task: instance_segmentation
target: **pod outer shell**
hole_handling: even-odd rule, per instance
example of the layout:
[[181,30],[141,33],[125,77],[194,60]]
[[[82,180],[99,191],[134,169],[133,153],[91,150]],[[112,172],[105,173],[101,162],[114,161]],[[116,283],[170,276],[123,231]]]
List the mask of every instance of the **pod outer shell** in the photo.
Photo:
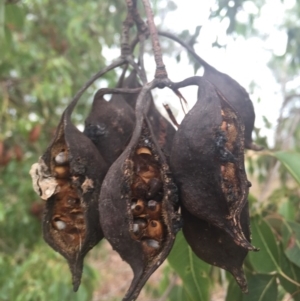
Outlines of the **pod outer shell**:
[[[246,249],[235,244],[230,236],[224,231],[201,219],[199,219],[191,214],[183,206],[182,210],[183,222],[183,233],[188,243],[191,247],[194,253],[201,259],[210,264],[224,269],[230,272],[235,278],[242,291],[245,293],[247,292],[247,282],[242,268],[244,260],[248,252]],[[250,243],[250,236],[248,204],[245,204],[241,214],[241,220],[242,228],[247,239]]]
[[[169,176],[169,171],[162,153],[160,151],[156,141],[148,133],[145,137],[141,132],[136,131],[130,143],[120,157],[114,163],[110,168],[103,182],[99,202],[100,222],[105,236],[112,246],[131,267],[135,275],[123,301],[132,301],[136,299],[145,283],[154,271],[158,268],[168,255],[173,245],[178,228],[179,218],[174,209],[173,198],[177,191],[173,189],[174,185]],[[131,159],[134,155],[137,147],[146,147],[150,148],[153,154],[158,157],[161,167],[161,172],[163,177],[164,193],[162,204],[163,217],[167,234],[163,244],[162,250],[149,261],[143,252],[142,246],[141,242],[133,239],[133,217],[131,211],[131,185],[133,174],[133,162]],[[149,128],[145,122],[142,129]]]
[[98,200],[101,184],[108,168],[106,163],[100,155],[96,148],[90,140],[73,125],[70,119],[71,110],[67,108],[63,115],[53,140],[40,160],[48,169],[48,173],[53,170],[54,160],[55,156],[61,151],[61,148],[67,146],[69,157],[71,180],[72,185],[76,188],[78,194],[84,211],[84,218],[86,225],[85,237],[78,249],[76,250],[70,248],[66,245],[62,248],[62,242],[58,240],[53,234],[51,222],[54,205],[54,200],[51,196],[46,202],[43,220],[43,233],[45,241],[55,250],[67,259],[72,275],[74,291],[79,288],[82,273],[84,256],[104,237],[99,221]]
[[[176,132],[175,128],[171,124],[166,118],[162,116],[160,112],[157,109],[154,103],[151,93],[148,93],[148,100],[150,104],[149,110],[147,116],[151,123],[152,129],[157,141],[160,146],[164,151],[167,156],[169,156],[171,152],[173,139]],[[133,88],[137,88],[141,87],[139,82],[135,71],[133,70],[128,77],[124,80],[124,87]],[[124,98],[127,103],[134,109],[136,104],[138,94],[124,94]]]
[[263,148],[254,144],[252,140],[252,133],[254,126],[255,118],[255,114],[253,104],[246,90],[232,78],[226,74],[222,73],[214,68],[210,66],[204,66],[205,71],[203,77],[215,86],[225,97],[236,110],[239,114],[245,126],[245,147],[249,149],[257,150],[261,150]]
[[[241,211],[247,200],[248,192],[250,183],[247,180],[244,165],[244,139],[243,126],[236,115],[238,134],[236,149],[235,153],[231,153],[226,147],[224,138],[220,129],[222,122],[221,108],[230,108],[229,103],[223,98],[219,94],[213,85],[204,79],[199,80],[198,99],[196,103],[183,120],[175,136],[171,156],[170,165],[180,192],[180,199],[185,208],[191,213],[201,219],[205,220],[215,226],[225,230],[237,244],[242,246],[250,250],[254,249],[245,237],[241,228],[240,221],[240,217]],[[232,162],[235,167],[235,178],[241,193],[232,201],[222,190],[222,184],[221,165],[228,162]]]
[[134,110],[127,104],[122,95],[114,94],[110,101],[106,101],[103,96],[96,93],[93,103],[91,111],[85,122],[84,134],[90,138],[96,146],[98,150],[108,164],[111,165],[119,156],[122,153],[129,142],[135,125],[135,117]]

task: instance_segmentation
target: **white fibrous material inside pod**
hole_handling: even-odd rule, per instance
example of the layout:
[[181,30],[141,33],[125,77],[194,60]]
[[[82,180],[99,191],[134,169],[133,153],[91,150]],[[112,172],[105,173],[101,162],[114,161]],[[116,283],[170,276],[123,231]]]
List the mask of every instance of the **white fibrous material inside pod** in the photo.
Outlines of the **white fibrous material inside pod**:
[[56,180],[53,176],[51,176],[48,168],[42,159],[40,158],[38,163],[34,163],[31,168],[29,174],[31,175],[32,179],[33,187],[36,193],[44,200],[45,200],[49,199],[52,195],[56,193],[58,189],[58,184]]

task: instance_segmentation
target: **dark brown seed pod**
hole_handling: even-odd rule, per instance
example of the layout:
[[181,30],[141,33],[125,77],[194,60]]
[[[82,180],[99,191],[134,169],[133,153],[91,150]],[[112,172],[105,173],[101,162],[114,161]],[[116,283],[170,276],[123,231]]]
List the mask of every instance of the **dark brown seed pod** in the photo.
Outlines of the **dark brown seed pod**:
[[[224,231],[202,219],[199,219],[191,214],[183,206],[182,210],[183,224],[183,233],[188,243],[191,247],[194,253],[201,259],[212,265],[222,268],[230,272],[235,278],[242,291],[245,293],[248,291],[246,278],[242,268],[244,259],[247,255],[248,251],[244,248],[237,245],[233,242],[231,237]],[[246,202],[241,214],[241,225],[246,238],[250,243],[249,217],[248,205]]]
[[99,223],[98,200],[101,184],[107,170],[107,165],[92,142],[71,123],[70,117],[72,109],[72,103],[64,112],[54,138],[43,156],[32,167],[30,173],[32,177],[35,191],[46,201],[43,222],[43,230],[44,238],[49,245],[67,259],[72,273],[73,286],[75,291],[79,288],[83,265],[83,260],[88,251],[104,237]]
[[[131,267],[134,273],[134,277],[130,287],[123,301],[132,301],[136,299],[140,291],[147,280],[166,258],[170,251],[174,242],[175,235],[179,228],[179,216],[174,209],[176,205],[177,195],[177,190],[170,176],[169,169],[163,154],[151,131],[151,127],[150,123],[139,119],[134,133],[130,143],[122,154],[111,167],[106,176],[102,186],[99,203],[100,221],[104,234],[112,246]],[[154,169],[155,177],[159,178],[162,183],[162,200],[156,222],[152,221],[147,213],[143,211],[136,214],[132,212],[132,208],[135,209],[137,203],[133,196],[136,195],[135,188],[136,190],[135,182],[145,176],[145,172]],[[143,203],[148,203],[144,195]],[[146,205],[145,211],[149,210]],[[147,185],[146,181],[142,180]]]
[[110,101],[106,101],[101,93],[96,93],[93,103],[91,111],[85,122],[84,134],[90,138],[96,146],[98,150],[109,165],[111,165],[118,157],[122,153],[129,142],[135,125],[135,117],[134,110],[124,100],[122,95],[114,94]]
[[180,189],[180,198],[183,204],[190,213],[226,231],[238,245],[251,250],[255,249],[244,236],[240,223],[240,217],[241,211],[247,201],[248,192],[250,184],[247,179],[244,164],[244,127],[237,113],[226,100],[218,92],[213,85],[204,79],[199,79],[198,99],[195,105],[185,117],[175,136],[171,156],[171,166],[178,185]]
[[[149,93],[147,97],[149,97],[150,105],[149,110],[147,115],[152,127],[153,132],[160,146],[165,152],[168,156],[170,154],[173,140],[176,131],[169,121],[163,117],[157,109],[154,103],[151,93]],[[133,88],[137,88],[141,87],[141,86],[138,80],[137,75],[134,69],[130,74],[124,81],[124,87]],[[135,107],[138,94],[128,94],[123,96],[128,104],[132,106],[133,110]]]
[[246,90],[232,78],[226,74],[221,72],[209,65],[204,65],[204,73],[203,77],[215,86],[225,97],[232,106],[238,112],[245,127],[245,147],[249,149],[256,150],[262,150],[262,147],[258,146],[252,142],[252,133],[254,126],[255,118],[255,114],[253,104]]

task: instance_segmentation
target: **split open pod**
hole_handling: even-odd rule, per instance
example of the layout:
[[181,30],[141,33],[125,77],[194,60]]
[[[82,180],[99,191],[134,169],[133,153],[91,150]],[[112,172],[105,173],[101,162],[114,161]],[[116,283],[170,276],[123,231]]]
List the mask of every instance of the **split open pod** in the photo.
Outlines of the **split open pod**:
[[181,202],[190,213],[227,232],[232,238],[236,244],[250,250],[255,249],[244,235],[240,219],[242,210],[246,204],[250,183],[247,178],[244,166],[244,126],[237,113],[225,98],[215,88],[211,83],[200,77],[194,78],[194,84],[198,84],[198,101],[185,117],[175,135],[171,156],[171,168],[179,188]]
[[34,164],[31,169],[30,173],[32,177],[34,189],[46,203],[43,219],[43,232],[45,241],[55,250],[61,254],[67,259],[72,275],[73,286],[75,291],[79,288],[83,265],[83,260],[88,251],[94,246],[104,237],[99,223],[98,200],[101,184],[108,168],[107,165],[92,142],[72,124],[70,116],[75,105],[73,101],[64,112],[55,134],[54,138],[48,147],[45,153],[40,157],[39,162]]
[[253,143],[252,138],[252,133],[254,126],[255,118],[255,114],[253,104],[247,92],[241,85],[228,75],[221,72],[209,65],[204,65],[205,73],[204,71],[203,78],[207,80],[215,86],[225,97],[230,103],[233,108],[237,111],[240,116],[242,124],[244,122],[245,129],[244,133],[245,139],[245,148],[255,150],[260,150],[263,148]]
[[176,211],[177,205],[177,190],[174,184],[165,158],[151,129],[151,124],[145,116],[147,111],[145,99],[147,95],[142,91],[137,103],[136,116],[136,126],[131,141],[125,150],[110,168],[103,182],[99,201],[100,223],[105,236],[112,246],[131,267],[134,273],[134,277],[123,301],[135,300],[146,281],[165,259],[173,246],[175,235],[180,227],[180,218]]

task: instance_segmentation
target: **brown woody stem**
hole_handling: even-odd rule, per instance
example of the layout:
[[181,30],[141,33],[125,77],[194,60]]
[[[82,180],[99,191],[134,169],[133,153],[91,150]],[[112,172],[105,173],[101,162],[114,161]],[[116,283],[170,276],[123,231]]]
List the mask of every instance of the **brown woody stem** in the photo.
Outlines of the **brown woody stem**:
[[134,20],[139,33],[140,34],[147,36],[149,35],[149,31],[147,26],[141,17],[138,11],[136,6],[137,2],[137,0],[132,0],[133,6],[132,4],[131,11],[132,17]]
[[118,59],[114,61],[108,66],[98,72],[89,79],[81,88],[76,94],[71,101],[70,105],[67,107],[66,112],[67,110],[72,112],[78,101],[82,95],[87,89],[89,87],[99,78],[109,71],[124,64],[126,62],[123,58],[119,57]]
[[156,67],[155,78],[159,79],[163,79],[168,77],[167,72],[165,66],[163,62],[161,49],[160,44],[158,39],[158,35],[155,24],[154,25],[153,13],[150,6],[149,0],[143,0],[143,2],[145,9],[148,22],[148,25],[151,37],[153,50],[154,52],[154,56],[156,64]]
[[166,37],[174,41],[175,41],[184,47],[194,58],[198,62],[205,68],[209,68],[216,69],[210,65],[196,53],[192,47],[186,43],[181,39],[175,35],[171,33],[162,31],[158,31],[158,35]]
[[170,119],[174,125],[175,125],[178,129],[179,125],[171,109],[168,104],[163,104],[164,107]]
[[121,56],[124,57],[125,57],[131,54],[131,46],[129,43],[129,33],[130,29],[133,25],[132,8],[131,10],[132,5],[133,5],[131,0],[126,0],[127,8],[127,15],[125,20],[123,23],[121,37]]
[[142,88],[136,88],[132,89],[128,88],[103,88],[98,90],[95,96],[95,98],[97,98],[107,94],[135,94],[140,92]]

